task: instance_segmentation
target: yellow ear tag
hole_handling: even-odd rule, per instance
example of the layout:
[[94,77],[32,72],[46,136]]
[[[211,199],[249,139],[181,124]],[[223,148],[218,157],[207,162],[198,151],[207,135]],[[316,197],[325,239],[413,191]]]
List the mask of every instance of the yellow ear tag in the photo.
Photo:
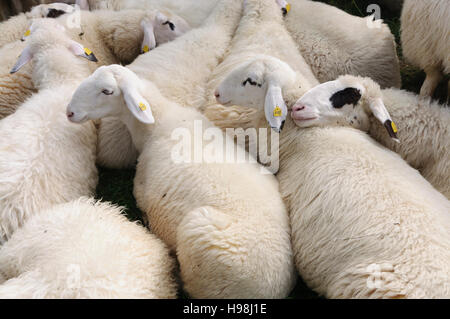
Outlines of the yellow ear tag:
[[394,133],[397,133],[398,131],[396,124],[393,122],[391,122],[391,126],[393,130]]
[[277,106],[274,110],[273,112],[273,116],[276,117],[280,117],[282,116],[282,112],[281,108]]
[[31,32],[32,31],[28,30],[24,33],[24,37],[28,37],[31,33]]
[[286,10],[288,14],[289,13],[291,9],[291,5],[289,2],[286,6]]
[[90,55],[92,54],[92,51],[87,48],[84,48],[85,53],[89,56]]
[[143,51],[144,53],[149,52],[149,48],[146,44],[143,48]]
[[145,111],[147,108],[145,104],[141,102],[139,105],[139,108],[142,110],[140,111]]

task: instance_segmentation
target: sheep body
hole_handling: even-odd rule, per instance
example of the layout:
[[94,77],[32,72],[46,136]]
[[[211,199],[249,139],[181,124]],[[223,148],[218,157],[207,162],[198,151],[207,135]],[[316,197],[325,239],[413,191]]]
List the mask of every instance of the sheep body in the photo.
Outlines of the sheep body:
[[311,67],[315,75],[320,82],[324,82],[332,80],[343,74],[350,74],[370,77],[377,81],[383,88],[396,87],[400,88],[401,84],[400,69],[396,49],[395,40],[388,26],[384,23],[372,22],[372,17],[362,18],[353,16],[337,8],[320,2],[305,0],[292,0],[292,9],[285,19],[285,25],[296,43],[303,57]]
[[290,210],[293,243],[297,268],[309,287],[329,298],[448,298],[450,294],[450,241],[449,202],[396,154],[384,149],[363,133],[350,128],[312,128],[296,131],[289,140],[280,141],[284,145],[280,151],[281,165],[279,174],[280,190]]
[[450,25],[448,21],[450,14],[450,3],[447,1],[435,0],[425,1],[405,0],[404,3],[401,18],[401,38],[403,53],[407,61],[425,71],[427,76],[420,93],[424,96],[432,96],[443,75],[450,73]]
[[4,277],[4,282],[0,286],[0,298],[7,298],[133,298],[176,298],[177,288],[174,276],[175,262],[162,242],[139,225],[128,221],[122,213],[122,209],[106,203],[96,202],[92,199],[82,198],[72,202],[56,205],[33,216],[0,249],[0,272]]
[[[201,121],[204,128],[212,127],[211,123],[198,112],[180,107],[168,107],[168,103],[163,103],[164,111],[171,114],[158,119],[159,123],[153,128],[150,139],[138,160],[134,192],[138,205],[146,213],[153,231],[171,247],[176,249],[185,289],[195,298],[281,298],[287,296],[294,282],[294,276],[289,236],[289,225],[286,211],[279,195],[277,182],[272,176],[262,174],[258,165],[244,164],[181,164],[166,163],[178,141],[169,141],[173,129],[186,128],[194,137],[194,120]],[[182,115],[176,122],[173,118],[173,114]]]
[[[0,241],[4,241],[34,213],[55,204],[69,201],[84,196],[89,196],[94,192],[98,178],[95,163],[95,155],[97,136],[93,123],[87,123],[81,126],[74,125],[66,120],[65,108],[78,83],[96,68],[93,64],[76,57],[64,47],[67,37],[50,28],[42,28],[29,41],[35,53],[32,78],[34,85],[41,90],[26,101],[15,113],[0,121],[0,185]],[[68,63],[71,67],[67,68]]]

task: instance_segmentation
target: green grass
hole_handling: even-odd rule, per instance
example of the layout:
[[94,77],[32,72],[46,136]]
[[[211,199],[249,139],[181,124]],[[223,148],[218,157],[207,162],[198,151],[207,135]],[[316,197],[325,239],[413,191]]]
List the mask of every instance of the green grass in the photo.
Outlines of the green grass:
[[[142,221],[142,213],[136,206],[135,200],[133,196],[133,179],[135,174],[135,170],[112,170],[99,168],[99,172],[100,180],[97,189],[97,198],[117,204],[126,207],[126,212],[131,221]],[[425,77],[424,72],[407,64],[403,59],[400,43],[400,21],[398,12],[392,12],[381,5],[381,14],[383,19],[390,27],[397,40],[398,50],[401,66],[401,72],[403,84],[403,88],[418,93]],[[367,16],[366,9],[369,4],[378,2],[375,0],[319,0],[338,7],[351,14],[359,16]],[[308,288],[303,281],[299,278],[297,285],[289,297],[307,299],[320,298],[317,294]],[[442,101],[446,98],[446,80],[437,89],[436,97]],[[185,299],[187,296],[181,290],[180,296]]]

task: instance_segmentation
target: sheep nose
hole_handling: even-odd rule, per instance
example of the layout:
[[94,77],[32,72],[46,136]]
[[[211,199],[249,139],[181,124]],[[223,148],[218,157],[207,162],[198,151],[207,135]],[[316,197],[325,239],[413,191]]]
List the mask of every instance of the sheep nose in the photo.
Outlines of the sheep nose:
[[220,94],[218,90],[217,89],[214,93],[214,95],[216,98],[216,99],[220,97]]
[[72,118],[74,115],[74,113],[72,112],[68,112],[67,115],[68,118]]
[[301,111],[305,109],[305,106],[301,105],[294,105],[292,109],[292,112],[296,112]]

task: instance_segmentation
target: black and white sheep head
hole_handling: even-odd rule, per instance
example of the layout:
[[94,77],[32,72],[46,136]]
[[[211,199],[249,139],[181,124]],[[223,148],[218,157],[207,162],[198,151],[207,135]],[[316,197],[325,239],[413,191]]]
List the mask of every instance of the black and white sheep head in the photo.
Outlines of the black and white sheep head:
[[27,13],[28,17],[33,18],[56,18],[67,13],[72,13],[77,9],[72,5],[64,3],[52,3],[50,4],[43,4],[33,7],[29,13]]
[[118,65],[111,65],[98,68],[92,75],[83,81],[74,93],[70,102],[67,108],[67,116],[70,121],[76,123],[82,123],[89,120],[97,120],[106,117],[122,117],[129,110],[134,117],[146,124],[152,124],[155,122],[150,105],[146,99],[142,96],[142,82],[135,73],[125,67]]
[[191,29],[189,25],[185,20],[178,16],[173,15],[170,19],[167,15],[163,13],[158,11],[154,17],[150,18],[144,18],[141,23],[141,25],[144,31],[144,39],[142,45],[141,52],[145,53],[155,48],[156,46],[173,40],[187,32]]
[[236,105],[253,108],[260,110],[264,109],[265,116],[269,124],[278,134],[283,128],[288,112],[286,104],[283,98],[282,89],[288,87],[294,83],[296,75],[289,65],[278,59],[268,56],[260,55],[240,65],[230,72],[217,88],[215,94],[217,102],[226,106]]
[[350,126],[367,132],[370,124],[369,117],[372,113],[379,122],[386,128],[391,138],[398,142],[397,133],[397,128],[385,106],[382,97],[381,90],[378,84],[368,78],[363,78],[348,75],[340,77],[336,80],[323,83],[313,88],[304,94],[293,106],[291,116],[298,127],[327,126]]
[[[67,50],[76,56],[79,56],[87,59],[93,62],[98,62],[93,52],[86,48],[81,44],[69,38],[65,33],[65,28],[55,20],[51,19],[37,19],[31,26],[28,32],[28,37],[27,44],[16,63],[10,72],[12,74],[17,72],[38,54],[44,54],[44,52],[50,55],[57,50]],[[54,54],[51,58],[56,59],[61,58],[58,54]],[[60,54],[62,51],[58,51]]]

